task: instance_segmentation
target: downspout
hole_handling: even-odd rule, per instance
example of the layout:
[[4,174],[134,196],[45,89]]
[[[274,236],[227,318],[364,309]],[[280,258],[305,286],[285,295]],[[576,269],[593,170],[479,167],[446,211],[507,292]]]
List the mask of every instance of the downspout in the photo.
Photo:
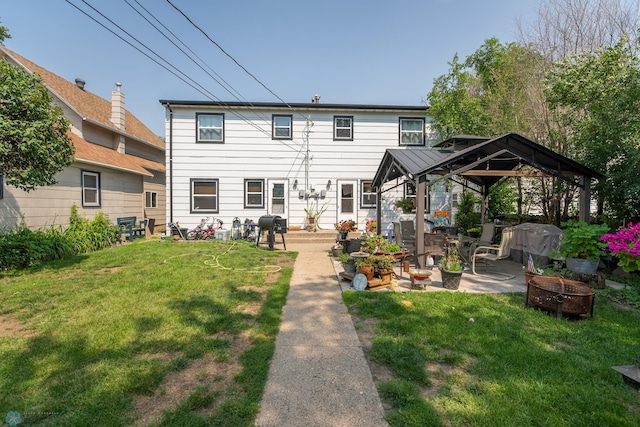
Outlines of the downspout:
[[171,108],[170,103],[167,102],[167,107],[169,111],[169,211],[169,220],[173,225],[173,157],[172,153],[173,133],[173,112]]

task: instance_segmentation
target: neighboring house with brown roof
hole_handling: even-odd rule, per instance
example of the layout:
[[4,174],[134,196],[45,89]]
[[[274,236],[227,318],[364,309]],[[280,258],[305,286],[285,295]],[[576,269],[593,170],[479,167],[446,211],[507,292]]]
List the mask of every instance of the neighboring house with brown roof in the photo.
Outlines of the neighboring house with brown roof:
[[71,135],[76,151],[74,163],[56,175],[57,185],[39,188],[28,193],[0,181],[0,228],[13,228],[23,220],[31,228],[68,224],[71,205],[77,205],[79,213],[91,218],[99,212],[106,213],[114,224],[118,217],[135,216],[139,219],[149,219],[163,230],[166,223],[165,160],[165,142],[125,109],[124,96],[121,90],[121,84],[117,83],[111,102],[84,89],[84,81],[77,79],[75,84],[45,69],[0,45],[0,56],[11,63],[40,76],[53,97],[54,103],[62,108],[66,117],[71,121]]

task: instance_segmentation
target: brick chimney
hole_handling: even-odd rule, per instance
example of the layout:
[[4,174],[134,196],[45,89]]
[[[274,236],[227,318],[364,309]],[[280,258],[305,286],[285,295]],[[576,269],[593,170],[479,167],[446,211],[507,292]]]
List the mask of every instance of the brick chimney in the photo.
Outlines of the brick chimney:
[[[112,97],[111,120],[115,127],[123,131],[125,130],[125,96],[121,90],[122,84],[116,81],[116,90],[112,92]],[[120,153],[125,153],[125,140],[124,136],[118,135],[115,139],[115,150]]]

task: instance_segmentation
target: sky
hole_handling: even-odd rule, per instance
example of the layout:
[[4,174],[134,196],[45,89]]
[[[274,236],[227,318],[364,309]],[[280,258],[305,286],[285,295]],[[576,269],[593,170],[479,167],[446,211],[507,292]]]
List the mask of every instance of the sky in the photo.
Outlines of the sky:
[[426,95],[431,90],[434,79],[448,72],[449,63],[456,53],[462,60],[477,50],[487,38],[496,37],[502,42],[517,41],[517,21],[528,23],[535,19],[540,0],[254,0],[215,1],[211,0],[1,0],[0,24],[8,28],[11,38],[4,41],[6,47],[70,81],[81,78],[86,81],[85,89],[109,100],[117,82],[122,83],[127,108],[157,134],[164,137],[165,111],[158,100],[196,100],[303,103],[320,94],[320,103],[395,105],[409,106],[426,105]]

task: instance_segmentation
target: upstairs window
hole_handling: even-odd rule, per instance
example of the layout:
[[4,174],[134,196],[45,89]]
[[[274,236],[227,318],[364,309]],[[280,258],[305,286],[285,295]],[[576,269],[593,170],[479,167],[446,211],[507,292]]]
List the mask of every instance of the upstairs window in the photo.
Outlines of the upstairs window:
[[353,140],[353,117],[341,116],[335,116],[334,119],[334,140]]
[[264,208],[264,180],[245,180],[245,208]]
[[194,213],[202,212],[211,213],[218,213],[218,180],[214,179],[191,179],[191,212]]
[[272,122],[272,134],[273,139],[292,139],[292,116],[288,115],[273,115]]
[[82,206],[87,207],[100,207],[100,173],[87,171],[81,171],[82,191]]
[[420,118],[400,118],[400,146],[420,146],[424,145],[424,132],[425,120]]
[[205,142],[224,143],[224,114],[208,114],[200,113],[196,115],[197,121],[197,142]]

